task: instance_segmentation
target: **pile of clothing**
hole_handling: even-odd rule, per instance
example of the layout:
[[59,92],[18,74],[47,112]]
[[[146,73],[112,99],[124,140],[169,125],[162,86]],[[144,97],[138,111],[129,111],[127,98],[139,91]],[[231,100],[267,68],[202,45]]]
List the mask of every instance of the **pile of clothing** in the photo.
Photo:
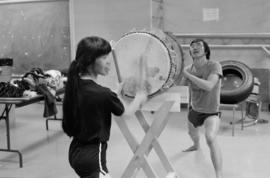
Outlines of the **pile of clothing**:
[[64,83],[66,79],[65,78],[60,71],[56,70],[49,70],[44,72],[42,69],[38,68],[32,68],[29,72],[25,73],[22,78],[18,79],[12,79],[11,81],[7,82],[0,82],[0,97],[27,97],[31,98],[36,96],[39,95],[43,95],[45,100],[44,114],[42,115],[45,117],[49,117],[56,114],[57,113],[56,102],[56,91],[59,89],[64,88]]

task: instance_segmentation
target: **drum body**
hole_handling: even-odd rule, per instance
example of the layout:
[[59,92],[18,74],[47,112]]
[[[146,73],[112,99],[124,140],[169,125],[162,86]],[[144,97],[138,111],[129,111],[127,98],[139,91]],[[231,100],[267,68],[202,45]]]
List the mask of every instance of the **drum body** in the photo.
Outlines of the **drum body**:
[[115,45],[114,50],[117,60],[119,71],[121,77],[124,82],[123,92],[126,96],[130,97],[134,97],[138,88],[137,86],[138,84],[137,77],[140,70],[139,60],[142,56],[145,57],[147,64],[147,80],[144,87],[145,87],[149,94],[147,95],[150,97],[162,92],[169,88],[174,84],[176,80],[180,80],[183,67],[183,53],[181,47],[176,40],[171,34],[165,33],[161,31],[156,32],[131,32],[123,36]]

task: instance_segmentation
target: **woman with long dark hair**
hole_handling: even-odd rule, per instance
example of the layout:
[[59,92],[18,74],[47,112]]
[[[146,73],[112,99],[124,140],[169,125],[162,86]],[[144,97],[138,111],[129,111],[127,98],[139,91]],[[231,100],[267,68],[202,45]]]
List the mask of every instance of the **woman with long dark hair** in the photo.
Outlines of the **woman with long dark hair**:
[[118,116],[125,114],[128,112],[137,110],[142,103],[146,100],[147,96],[145,92],[139,91],[136,95],[132,103],[125,109],[117,94],[112,91],[108,88],[102,86],[97,83],[97,79],[98,75],[107,75],[110,69],[110,62],[107,56],[108,56],[112,49],[108,41],[99,37],[93,36],[84,38],[78,43],[75,60],[72,61],[69,68],[65,90],[65,94],[63,104],[63,119],[62,126],[64,131],[72,140],[69,150],[69,161],[71,166],[81,178],[93,178],[110,177],[106,165],[106,156],[107,142],[110,136],[111,120],[111,114]]

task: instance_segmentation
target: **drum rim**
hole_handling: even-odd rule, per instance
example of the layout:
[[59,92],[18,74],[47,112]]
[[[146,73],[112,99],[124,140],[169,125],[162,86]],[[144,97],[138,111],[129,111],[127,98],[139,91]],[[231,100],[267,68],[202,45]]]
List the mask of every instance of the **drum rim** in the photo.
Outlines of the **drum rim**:
[[[125,34],[116,42],[115,47],[119,43],[121,39],[129,35],[136,34],[146,34],[153,37],[159,41],[165,48],[169,57],[170,64],[169,71],[167,77],[165,81],[160,88],[156,91],[148,95],[149,98],[153,97],[158,94],[163,92],[170,88],[173,84],[174,83],[169,81],[176,78],[174,74],[172,72],[173,65],[173,61],[172,61],[174,57],[171,54],[167,44],[159,37],[155,34],[151,32],[143,31],[133,31]],[[173,40],[177,45],[181,54],[181,58],[183,59],[183,51],[180,44],[170,35],[168,33],[162,32],[163,33],[167,36],[165,37],[169,36],[171,40]],[[130,98],[134,98],[134,96],[132,96],[125,94],[125,96]],[[181,69],[182,71],[183,67],[181,64]]]

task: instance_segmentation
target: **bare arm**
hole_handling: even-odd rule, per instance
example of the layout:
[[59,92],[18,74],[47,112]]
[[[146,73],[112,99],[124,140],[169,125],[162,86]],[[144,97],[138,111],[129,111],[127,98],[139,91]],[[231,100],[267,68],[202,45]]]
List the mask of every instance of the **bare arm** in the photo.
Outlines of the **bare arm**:
[[183,77],[180,82],[179,85],[182,86],[187,86],[188,84],[188,79],[185,77]]
[[145,91],[141,90],[137,92],[134,99],[129,103],[125,102],[123,98],[122,91],[123,83],[121,83],[118,87],[116,91],[118,97],[124,105],[125,109],[125,112],[121,115],[124,116],[130,116],[134,114],[137,110],[139,110],[143,103],[146,102],[147,98],[147,93]]
[[124,114],[123,112],[123,116],[130,116],[134,114],[137,110],[139,110],[143,103],[147,100],[147,96],[145,92],[138,92],[135,97],[134,100],[128,105],[124,107],[126,108]]
[[207,80],[199,78],[196,76],[188,72],[186,68],[185,68],[183,72],[184,76],[199,87],[200,88],[207,91],[211,91],[218,81],[219,79],[219,75],[214,73],[209,75],[207,79]]

